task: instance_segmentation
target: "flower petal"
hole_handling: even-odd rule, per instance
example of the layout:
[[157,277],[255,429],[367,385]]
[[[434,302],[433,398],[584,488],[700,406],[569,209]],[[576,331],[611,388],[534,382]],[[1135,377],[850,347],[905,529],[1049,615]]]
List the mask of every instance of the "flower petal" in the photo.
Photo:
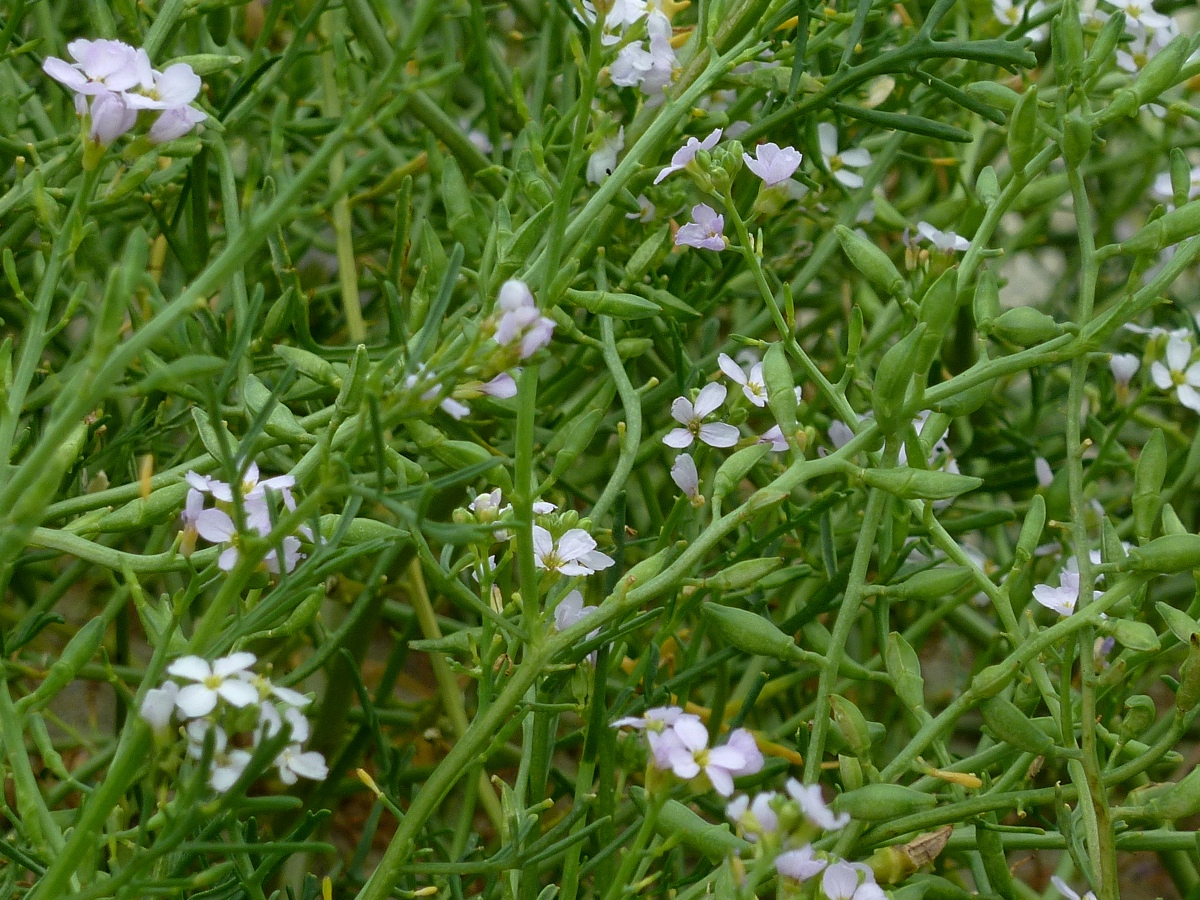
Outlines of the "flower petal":
[[188,718],[197,718],[207,715],[213,711],[217,704],[217,694],[202,684],[191,684],[182,688],[176,698],[176,707]]
[[821,152],[827,159],[837,154],[838,149],[837,132],[836,127],[830,123],[820,123],[818,126],[818,139]]
[[236,529],[230,516],[221,509],[206,509],[199,513],[195,522],[196,529],[200,536],[212,543],[222,543],[228,540],[236,533]]
[[747,376],[740,366],[724,353],[718,355],[718,365],[720,369],[725,375],[738,384],[743,386],[747,384]]
[[671,414],[674,419],[681,424],[686,425],[690,423],[697,415],[692,403],[685,397],[678,397],[672,403]]
[[688,429],[682,428],[676,428],[663,437],[663,443],[669,447],[676,449],[683,449],[689,447],[693,442],[693,435]]
[[574,528],[567,531],[560,539],[558,543],[558,555],[565,561],[575,561],[587,553],[595,549],[596,541],[584,529]]
[[232,705],[238,708],[243,708],[258,702],[259,696],[257,689],[248,683],[237,679],[230,679],[225,681],[216,689],[216,693]]
[[246,670],[258,660],[254,653],[246,651],[240,651],[215,660],[212,667],[213,674],[224,677]]
[[726,448],[734,446],[740,440],[740,433],[736,427],[723,423],[709,423],[701,426],[699,436],[702,441],[710,446],[718,448]]
[[1185,384],[1178,387],[1177,396],[1180,403],[1193,411],[1200,412],[1200,392],[1190,385]]
[[1166,366],[1161,362],[1156,360],[1152,363],[1150,371],[1152,380],[1157,387],[1161,390],[1170,390],[1173,385],[1173,380],[1170,372]]
[[695,405],[695,416],[700,419],[709,415],[721,406],[727,397],[727,390],[725,386],[715,382],[707,384],[699,393]]
[[212,674],[212,670],[208,662],[199,656],[192,655],[179,658],[170,664],[167,669],[167,673],[174,676],[199,682],[203,681]]

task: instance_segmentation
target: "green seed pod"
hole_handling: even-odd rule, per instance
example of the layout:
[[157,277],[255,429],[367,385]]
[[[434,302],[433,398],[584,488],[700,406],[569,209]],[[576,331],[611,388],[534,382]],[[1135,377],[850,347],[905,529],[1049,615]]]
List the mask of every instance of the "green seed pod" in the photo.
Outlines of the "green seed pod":
[[608,315],[617,318],[628,320],[644,319],[659,315],[662,311],[658,305],[651,301],[633,294],[602,291],[583,291],[568,288],[565,293],[565,301],[595,314]]
[[313,438],[300,424],[292,412],[253,374],[248,374],[243,385],[243,404],[249,417],[254,420],[262,411],[270,405],[270,410],[264,429],[269,435],[291,442],[312,442]]
[[925,707],[924,682],[921,672],[920,660],[912,646],[897,631],[889,634],[884,653],[885,668],[892,681],[896,694],[910,711],[920,716]]
[[265,632],[262,636],[269,639],[289,636],[297,634],[306,629],[315,622],[319,614],[321,606],[326,598],[325,586],[321,585],[308,592],[300,602],[280,625]]
[[287,364],[295,368],[299,373],[316,382],[339,390],[342,385],[342,379],[330,362],[315,354],[303,349],[284,345],[276,345],[273,349],[274,353]]
[[1118,118],[1135,115],[1142,106],[1158,98],[1160,94],[1172,87],[1179,79],[1180,72],[1190,50],[1190,37],[1181,33],[1165,47],[1151,58],[1129,87],[1117,92],[1109,106],[1103,110],[1097,120],[1097,124],[1105,124]]
[[764,358],[763,377],[768,396],[768,405],[790,446],[798,427],[796,415],[797,408],[792,371],[782,343],[774,343],[768,349]]
[[699,585],[718,591],[736,591],[755,585],[762,579],[782,565],[783,560],[779,557],[767,557],[740,561],[714,575],[699,580]]
[[986,873],[993,889],[1000,897],[1013,898],[1017,896],[1007,858],[999,832],[995,829],[986,827],[986,824],[995,824],[995,814],[986,817],[987,823],[977,821],[975,827],[976,846]]
[[1150,728],[1157,718],[1157,708],[1153,698],[1143,694],[1129,696],[1124,703],[1124,712],[1119,733],[1122,739],[1126,741],[1140,737]]
[[1077,167],[1082,164],[1090,148],[1092,137],[1092,131],[1090,123],[1078,113],[1072,113],[1067,116],[1064,124],[1061,147],[1068,166]]
[[999,301],[999,285],[995,275],[989,269],[985,268],[980,272],[973,299],[973,312],[977,329],[985,335],[989,333],[991,324],[1001,313]]
[[242,65],[245,61],[242,57],[234,55],[202,53],[177,57],[171,60],[169,64],[186,64],[190,66],[196,75],[202,78]]
[[986,206],[991,206],[998,200],[1000,193],[1000,188],[995,170],[990,165],[984,167],[979,173],[976,179],[975,189],[977,198]]
[[1023,347],[1029,347],[1052,339],[1062,334],[1063,329],[1052,317],[1031,307],[1015,307],[1004,312],[991,323],[991,334],[996,337]]
[[51,666],[41,684],[32,692],[15,703],[18,714],[23,715],[40,709],[52,700],[64,688],[75,679],[80,669],[92,659],[102,644],[109,621],[108,616],[100,615],[92,619],[77,631],[62,650],[57,661]]
[[983,483],[981,478],[940,471],[905,468],[860,470],[860,477],[867,486],[880,489],[904,499],[916,499],[939,500],[952,498],[980,487]]
[[184,503],[190,487],[186,482],[181,482],[156,489],[146,498],[139,497],[110,512],[95,523],[94,530],[103,533],[113,533],[145,528],[162,522],[176,515]]
[[1010,121],[1007,143],[1012,171],[1017,174],[1022,171],[1040,147],[1042,140],[1037,126],[1038,110],[1037,85],[1031,85],[1021,96],[1014,109]]
[[912,417],[908,402],[910,385],[916,372],[917,352],[927,328],[924,323],[919,323],[905,337],[888,349],[881,359],[877,369],[872,390],[872,405],[877,423],[884,435],[894,434],[899,427],[908,425]]
[[1173,820],[1190,817],[1200,811],[1200,767],[1196,767],[1181,781],[1176,784],[1151,785],[1131,791],[1127,799],[1130,806],[1141,807],[1141,812],[1148,817],[1158,820]]
[[351,361],[349,370],[342,383],[340,391],[335,403],[335,414],[337,418],[343,420],[357,413],[363,401],[370,368],[370,360],[365,345],[359,344]]
[[1045,755],[1053,752],[1055,748],[1053,740],[1035,724],[1009,700],[999,696],[995,696],[981,702],[980,709],[984,723],[996,738],[1019,749],[1040,755]]
[[983,669],[971,680],[970,693],[977,698],[984,699],[993,697],[1000,693],[1014,677],[1015,672],[1011,671],[1004,663],[997,663]]
[[556,449],[555,461],[551,473],[551,477],[557,479],[567,472],[594,438],[604,414],[604,409],[594,408],[586,411],[566,428],[560,430],[556,436],[564,434],[565,438],[560,448]]
[[[663,806],[657,819],[657,829],[663,836],[679,841],[693,850],[703,854],[712,862],[723,861],[731,855],[738,856],[749,846],[747,842],[733,834],[727,824],[713,825],[684,804],[674,800],[668,800]],[[636,787],[631,790],[636,804],[645,805],[644,792]]]
[[1189,534],[1174,534],[1160,537],[1130,551],[1133,571],[1159,574],[1167,574],[1200,568],[1200,536]]
[[1191,169],[1189,161],[1181,147],[1175,147],[1171,149],[1170,160],[1170,179],[1172,187],[1173,200],[1176,207],[1181,207],[1189,203],[1191,186]]
[[992,81],[982,81],[969,84],[965,89],[967,93],[991,105],[1011,113],[1021,100],[1022,95],[1013,90],[1005,85]]
[[1084,59],[1083,33],[1078,0],[1063,0],[1062,8],[1052,23],[1052,40],[1057,64],[1063,73],[1063,81],[1067,82],[1082,70]]
[[545,235],[553,208],[552,202],[548,202],[520,226],[506,246],[502,248],[502,261],[511,262],[514,268],[529,258],[537,244]]
[[1161,510],[1161,522],[1164,535],[1185,535],[1189,533],[1187,527],[1183,525],[1172,505],[1169,503],[1164,503]]
[[1179,677],[1179,686],[1176,692],[1175,705],[1176,709],[1183,713],[1191,711],[1200,701],[1200,635],[1193,634],[1189,640],[1189,650],[1188,655],[1180,666]]
[[855,705],[842,696],[834,694],[830,696],[831,710],[835,725],[846,744],[861,760],[869,757],[871,739],[866,719]]
[[713,496],[715,500],[727,496],[735,492],[748,473],[767,456],[771,449],[771,444],[755,444],[733,453],[719,468],[714,478]]
[[679,551],[676,546],[672,545],[665,548],[635,565],[622,576],[614,588],[614,596],[623,597],[629,590],[638,585],[646,583],[658,575],[675,559]]
[[1110,15],[1094,41],[1090,52],[1082,67],[1082,77],[1085,82],[1089,81],[1099,73],[1106,62],[1113,58],[1117,45],[1124,33],[1125,16],[1123,11],[1117,10]]
[[765,656],[785,661],[793,658],[797,648],[793,639],[763,617],[751,611],[710,603],[703,603],[702,610],[716,631],[726,642],[747,654]]
[[[355,518],[349,524],[343,536],[343,543],[352,545],[381,540],[406,540],[410,534],[405,530],[378,520],[363,518]],[[325,539],[331,537],[338,528],[342,518],[339,514],[327,514],[320,517],[320,532]]]
[[928,289],[921,301],[920,312],[920,321],[926,325],[926,332],[918,347],[915,365],[915,372],[927,372],[938,352],[949,328],[956,318],[958,308],[956,292],[957,269],[952,268],[946,270]]
[[424,653],[437,653],[469,659],[478,646],[478,640],[481,629],[463,629],[443,636],[439,638],[416,640],[409,641],[409,647],[413,650]]
[[1103,633],[1110,635],[1121,645],[1135,651],[1144,652],[1154,652],[1160,650],[1160,645],[1157,634],[1152,626],[1146,623],[1128,620],[1109,618],[1103,623],[1102,628]]
[[666,224],[663,228],[652,234],[634,251],[625,266],[625,283],[630,284],[639,282],[647,272],[669,236],[670,226]]
[[1137,255],[1154,254],[1169,246],[1200,233],[1200,199],[1183,205],[1146,224],[1128,240],[1121,243],[1119,247],[1122,253]]
[[932,601],[940,602],[956,592],[971,580],[971,571],[961,566],[939,566],[915,574],[901,583],[887,587],[886,592],[888,596],[903,600]]
[[891,784],[870,784],[842,794],[833,800],[831,806],[835,811],[848,813],[853,819],[866,822],[883,822],[930,809],[937,805],[937,799],[933,796],[903,785]]
[[844,754],[838,754],[839,777],[845,790],[853,790],[863,786],[863,773],[861,764],[858,758]]
[[1177,609],[1159,600],[1155,606],[1163,620],[1170,630],[1181,643],[1189,644],[1193,636],[1200,635],[1200,624],[1185,612]]
[[198,436],[207,453],[216,459],[221,459],[225,451],[234,450],[238,447],[238,440],[224,428],[223,423],[219,426],[224,433],[224,449],[216,428],[211,422],[207,413],[199,407],[193,407],[191,411]]
[[[991,399],[996,383],[996,378],[987,378],[947,398],[932,403],[931,407],[934,411],[953,418],[971,415]],[[962,375],[973,374],[976,369],[982,369],[987,363],[986,357]]]
[[232,14],[229,6],[222,6],[210,11],[206,19],[207,30],[214,43],[218,45],[224,45],[228,41],[232,26]]
[[834,229],[843,251],[854,267],[878,290],[891,297],[900,297],[904,295],[904,282],[899,272],[886,254],[872,242],[858,234],[846,226],[839,224]]

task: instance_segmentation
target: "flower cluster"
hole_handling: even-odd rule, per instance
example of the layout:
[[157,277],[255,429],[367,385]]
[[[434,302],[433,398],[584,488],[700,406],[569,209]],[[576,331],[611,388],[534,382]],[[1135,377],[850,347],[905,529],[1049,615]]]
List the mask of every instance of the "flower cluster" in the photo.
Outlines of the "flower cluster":
[[514,346],[518,358],[525,360],[550,343],[556,322],[540,313],[535,300],[527,285],[520,280],[512,279],[501,285],[497,302],[498,315],[495,320],[494,341],[502,347]]
[[661,707],[648,710],[644,716],[622,718],[612,723],[613,728],[631,727],[644,732],[650,748],[652,763],[659,770],[672,772],[678,778],[689,781],[703,774],[718,793],[727,797],[733,793],[735,777],[753,774],[761,770],[764,759],[752,734],[743,728],[733,729],[724,745],[709,747],[708,731],[699,716],[685,712],[679,707]]
[[[628,40],[619,50],[609,70],[611,82],[620,87],[639,87],[642,93],[657,100],[661,98],[663,89],[672,81],[677,61],[672,42],[672,28],[670,18],[662,9],[652,7],[644,0],[615,0],[606,12],[602,42],[605,46],[614,46]],[[644,22],[645,39],[631,39],[630,33],[639,27]]]
[[[1155,10],[1150,0],[1107,0],[1112,7],[1123,12],[1125,16],[1125,29],[1132,39],[1129,43],[1120,46],[1116,54],[1117,65],[1126,72],[1137,73],[1180,32],[1178,24],[1174,19]],[[1108,13],[1098,7],[1092,15],[1099,23],[1108,19]]]
[[[147,691],[140,709],[141,716],[157,733],[164,733],[174,718],[186,723],[187,753],[194,760],[202,759],[211,740],[212,764],[208,781],[213,790],[224,793],[241,777],[259,744],[278,735],[286,724],[289,740],[273,761],[281,781],[289,786],[299,779],[322,780],[329,774],[324,758],[319,752],[303,750],[312,730],[302,710],[311,702],[302,693],[277,685],[250,670],[257,660],[254,654],[242,651],[209,662],[198,656],[184,656],[172,662],[166,672],[183,683],[168,679],[160,687]],[[231,741],[230,735],[243,732],[237,742]]]
[[[234,499],[234,487],[225,482],[189,470],[185,477],[190,487],[182,514],[185,552],[190,552],[197,535],[211,543],[225,546],[218,559],[218,567],[225,571],[233,569],[240,557],[240,535],[231,513]],[[261,538],[268,538],[273,533],[268,491],[278,494],[285,510],[291,511],[297,508],[291,490],[296,482],[292,475],[283,475],[260,480],[257,463],[251,462],[237,487],[247,529]],[[304,556],[299,538],[287,534],[279,542],[283,553],[282,570],[289,573]],[[279,574],[281,567],[278,551],[273,547],[264,557],[263,564],[268,571]],[[311,540],[313,535],[305,525],[298,532]],[[209,497],[214,501],[213,507],[204,506]]]
[[187,63],[176,63],[161,71],[153,69],[146,51],[115,40],[79,40],[69,43],[67,49],[74,62],[48,56],[43,65],[45,73],[75,93],[75,105],[78,115],[89,118],[89,138],[104,148],[134,127],[141,111],[158,112],[146,136],[153,145],[183,137],[208,115],[191,105],[201,90],[201,80]]

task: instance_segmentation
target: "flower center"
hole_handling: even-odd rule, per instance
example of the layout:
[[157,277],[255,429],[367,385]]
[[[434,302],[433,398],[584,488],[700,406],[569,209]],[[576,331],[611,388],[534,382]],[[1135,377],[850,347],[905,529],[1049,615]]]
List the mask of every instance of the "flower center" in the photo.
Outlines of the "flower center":
[[203,682],[204,686],[211,690],[215,690],[220,687],[224,680],[219,676],[213,674],[206,677]]
[[1185,372],[1177,370],[1170,373],[1175,386],[1183,386],[1186,382]]
[[840,155],[835,154],[830,157],[828,164],[830,171],[836,171],[843,167],[843,163]]

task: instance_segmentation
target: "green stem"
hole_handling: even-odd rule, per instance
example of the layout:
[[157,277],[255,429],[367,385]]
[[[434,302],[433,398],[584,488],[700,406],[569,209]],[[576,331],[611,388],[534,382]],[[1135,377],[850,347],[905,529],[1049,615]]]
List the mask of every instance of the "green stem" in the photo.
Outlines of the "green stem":
[[594,522],[601,522],[621,491],[625,490],[641,444],[642,432],[641,398],[629,379],[616,347],[613,320],[608,316],[600,316],[604,360],[616,384],[625,414],[625,430],[616,466],[601,495],[593,507],[590,516]]

